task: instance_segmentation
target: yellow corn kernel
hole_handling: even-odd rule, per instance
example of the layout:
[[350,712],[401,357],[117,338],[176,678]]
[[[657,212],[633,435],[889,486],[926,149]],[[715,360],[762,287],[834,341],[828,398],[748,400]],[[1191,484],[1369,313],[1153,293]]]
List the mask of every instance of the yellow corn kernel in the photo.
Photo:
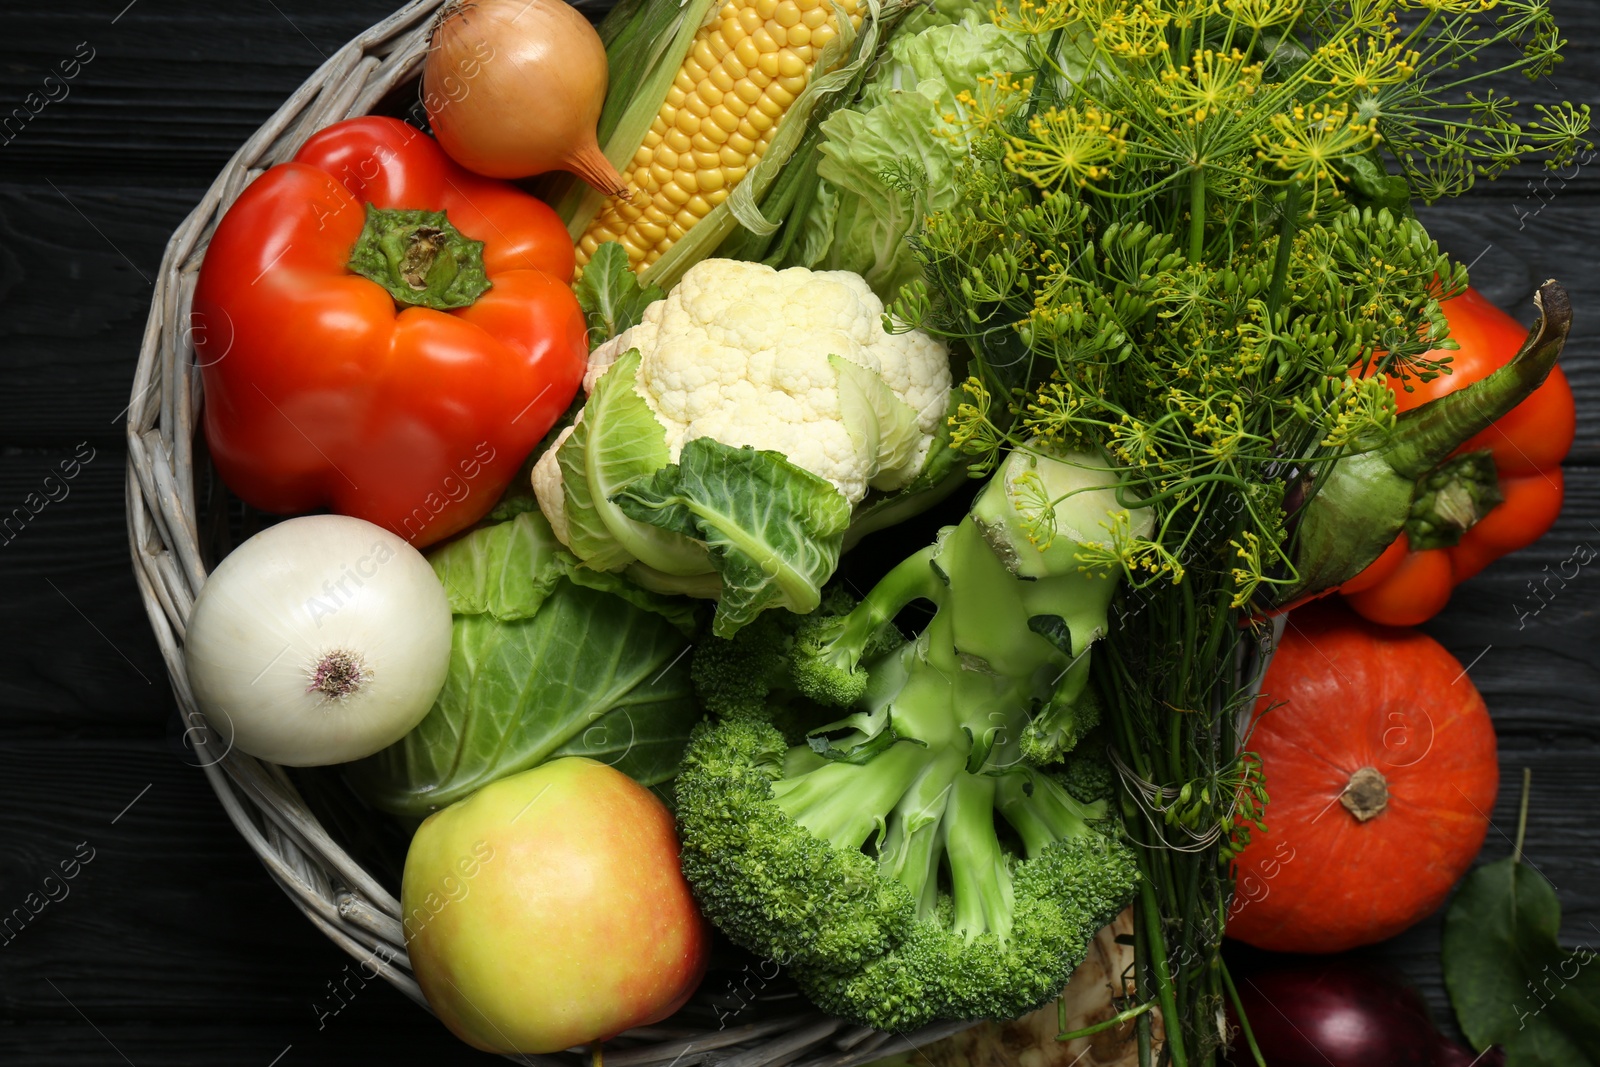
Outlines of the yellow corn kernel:
[[[719,203],[761,158],[786,110],[804,89],[823,46],[838,34],[831,3],[820,0],[726,0],[716,16],[699,31],[627,173],[632,198],[609,201],[576,244],[580,268],[604,241],[620,240],[636,268],[652,264]],[[859,27],[861,0],[841,0],[841,5]]]

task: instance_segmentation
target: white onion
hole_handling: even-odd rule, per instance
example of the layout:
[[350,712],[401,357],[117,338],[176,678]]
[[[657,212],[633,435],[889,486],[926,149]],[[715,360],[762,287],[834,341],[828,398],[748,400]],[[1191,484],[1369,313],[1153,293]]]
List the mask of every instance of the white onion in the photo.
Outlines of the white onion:
[[327,765],[365,757],[399,740],[427,714],[444,683],[450,655],[451,610],[443,588],[425,558],[404,540],[374,524],[345,516],[321,515],[290,519],[258,533],[228,555],[210,576],[196,601],[184,639],[187,670],[193,694],[220,742],[271,762],[293,766]]

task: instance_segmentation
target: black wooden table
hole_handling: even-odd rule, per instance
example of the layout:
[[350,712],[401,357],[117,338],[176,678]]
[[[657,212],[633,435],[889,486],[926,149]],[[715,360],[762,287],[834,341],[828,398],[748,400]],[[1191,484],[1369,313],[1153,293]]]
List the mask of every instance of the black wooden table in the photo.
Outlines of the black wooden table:
[[[0,932],[0,1064],[258,1065],[498,1062],[471,1052],[388,986],[349,983],[348,961],[291,906],[231,827],[185,747],[166,677],[132,579],[123,517],[124,411],[154,275],[165,241],[230,155],[328,53],[391,10],[398,0],[238,0],[225,6],[196,0],[90,0],[62,5],[6,3],[0,25],[0,411],[0,521],[0,654],[0,916],[43,900],[37,914]],[[1473,268],[1475,282],[1528,322],[1534,282],[1557,276],[1573,293],[1578,325],[1563,362],[1579,399],[1580,434],[1567,466],[1567,506],[1556,528],[1537,546],[1493,566],[1466,586],[1428,629],[1470,667],[1499,728],[1503,784],[1484,858],[1510,852],[1521,767],[1534,770],[1527,852],[1559,890],[1565,944],[1600,943],[1600,615],[1600,563],[1563,582],[1556,574],[1580,546],[1600,546],[1600,175],[1588,165],[1550,178],[1529,169],[1423,215],[1438,238]],[[1600,104],[1600,4],[1553,0],[1573,46],[1551,80],[1515,89],[1525,99]],[[1447,1016],[1439,975],[1437,916],[1377,950],[1409,972]],[[340,983],[346,1008],[320,1019]]]

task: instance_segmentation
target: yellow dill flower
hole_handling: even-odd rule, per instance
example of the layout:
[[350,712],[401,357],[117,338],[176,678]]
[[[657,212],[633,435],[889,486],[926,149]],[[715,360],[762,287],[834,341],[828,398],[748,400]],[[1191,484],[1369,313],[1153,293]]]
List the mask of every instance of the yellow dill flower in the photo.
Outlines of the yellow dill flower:
[[1302,0],[1224,0],[1223,7],[1233,18],[1238,25],[1258,32],[1269,27],[1290,23],[1300,16],[1304,6]]
[[958,404],[956,413],[947,420],[951,430],[951,447],[974,458],[973,471],[979,473],[991,469],[997,460],[1003,444],[1000,433],[990,418],[992,400],[988,389],[978,377],[972,376],[961,384],[961,389],[968,399]]
[[1292,174],[1295,179],[1313,183],[1313,208],[1321,183],[1334,181],[1333,164],[1342,159],[1363,154],[1379,141],[1375,119],[1364,122],[1353,120],[1348,105],[1331,108],[1315,105],[1296,105],[1291,112],[1274,114],[1270,121],[1276,138],[1257,135],[1258,159]]
[[1000,28],[1009,32],[1033,35],[1041,35],[1050,33],[1082,20],[1080,5],[1070,0],[1018,0],[1015,8],[1003,2],[996,5],[990,12],[992,22]]
[[1241,564],[1231,570],[1235,591],[1229,606],[1235,609],[1244,607],[1252,598],[1259,587],[1265,580],[1261,540],[1254,532],[1244,531],[1241,537],[1229,542]]
[[1011,481],[1011,502],[1023,522],[1024,531],[1030,543],[1041,552],[1047,551],[1052,545],[1057,533],[1056,507],[1036,468],[1030,468]]
[[1094,42],[1102,50],[1122,61],[1137,61],[1161,55],[1170,49],[1164,32],[1173,19],[1170,13],[1161,10],[1157,4],[1148,3],[1104,5],[1109,9],[1099,18],[1085,21],[1094,28]]
[[976,90],[963,90],[955,96],[956,109],[941,116],[952,129],[939,132],[953,140],[961,142],[1003,127],[1006,118],[1023,108],[1032,92],[1034,81],[1032,75],[1019,80],[1008,72],[998,72],[993,75],[978,77]]
[[1128,511],[1118,510],[1111,517],[1110,523],[1099,524],[1107,531],[1107,539],[1102,541],[1087,541],[1080,544],[1077,556],[1081,569],[1091,571],[1113,568],[1123,568],[1131,578],[1143,571],[1153,577],[1163,577],[1175,584],[1181,583],[1186,573],[1182,564],[1174,554],[1162,544],[1132,535]]
[[1336,93],[1371,92],[1383,87],[1401,83],[1415,73],[1421,54],[1414,50],[1403,50],[1400,46],[1369,37],[1363,43],[1341,39],[1318,48],[1305,74],[1308,81],[1329,85]]
[[1405,9],[1418,9],[1435,14],[1465,14],[1487,12],[1497,6],[1498,0],[1398,0],[1398,6]]
[[1162,73],[1163,96],[1167,103],[1162,112],[1170,117],[1190,115],[1201,121],[1218,111],[1235,109],[1256,92],[1260,84],[1263,65],[1247,63],[1245,56],[1236,49],[1226,55],[1208,49],[1196,50],[1189,65]]
[[1009,169],[1044,187],[1062,184],[1082,185],[1105,178],[1113,165],[1121,161],[1127,153],[1127,125],[1112,126],[1112,118],[1096,108],[1053,107],[1029,120],[1026,136],[1014,138],[1006,159]]
[[1219,7],[1217,0],[1164,0],[1162,6],[1171,21],[1171,25],[1179,29],[1186,29],[1192,27],[1205,15],[1218,13]]
[[1112,451],[1124,464],[1145,469],[1153,462],[1159,463],[1162,455],[1157,428],[1125,413],[1111,433],[1109,446]]

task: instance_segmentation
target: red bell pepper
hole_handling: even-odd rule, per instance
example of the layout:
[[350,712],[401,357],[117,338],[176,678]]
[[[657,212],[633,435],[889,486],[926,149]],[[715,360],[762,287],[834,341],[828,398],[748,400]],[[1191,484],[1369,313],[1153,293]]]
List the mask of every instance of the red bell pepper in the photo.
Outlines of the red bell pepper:
[[[1373,622],[1399,626],[1418,625],[1444,608],[1455,585],[1473,576],[1497,558],[1531,544],[1552,527],[1563,500],[1562,462],[1575,438],[1575,408],[1572,393],[1561,368],[1553,368],[1542,385],[1517,407],[1462,445],[1445,465],[1425,481],[1405,531],[1378,559],[1339,588],[1354,609]],[[1399,410],[1405,412],[1485,377],[1511,360],[1525,339],[1526,329],[1474,290],[1441,304],[1458,351],[1432,355],[1452,357],[1452,373],[1413,386],[1409,393],[1391,379]]]
[[467,527],[491,509],[532,449],[567,408],[583,376],[588,351],[584,318],[569,286],[575,263],[571,239],[552,209],[509,184],[476,176],[452,162],[429,136],[396,118],[366,117],[339,123],[310,138],[291,162],[270,168],[245,190],[224,217],[204,257],[193,302],[196,351],[204,382],[206,440],[222,480],[244,501],[267,512],[297,513],[324,508],[372,521],[422,547]]

